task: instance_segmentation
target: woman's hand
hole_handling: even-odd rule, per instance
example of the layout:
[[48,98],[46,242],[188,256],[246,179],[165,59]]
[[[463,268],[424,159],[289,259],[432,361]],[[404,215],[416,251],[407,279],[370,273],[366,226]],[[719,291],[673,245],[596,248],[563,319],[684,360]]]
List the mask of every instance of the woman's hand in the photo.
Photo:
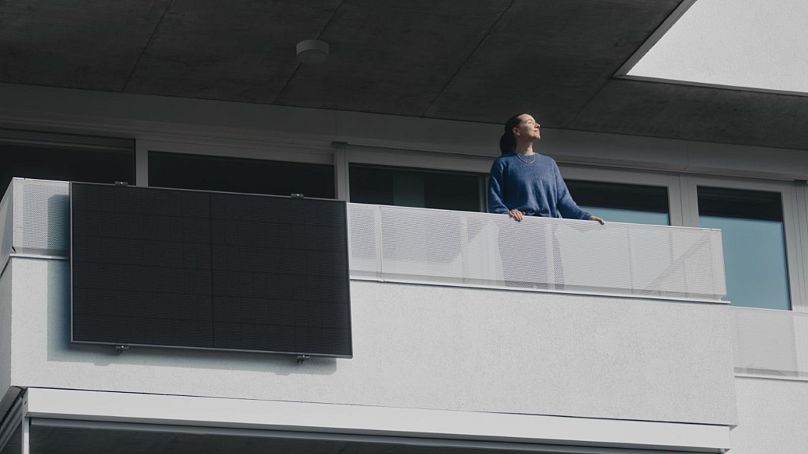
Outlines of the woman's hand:
[[605,220],[597,216],[593,215],[591,215],[589,219],[597,222],[601,225],[605,225]]
[[512,209],[508,211],[508,215],[512,218],[518,222],[519,222],[523,219],[525,215],[520,210],[516,209]]

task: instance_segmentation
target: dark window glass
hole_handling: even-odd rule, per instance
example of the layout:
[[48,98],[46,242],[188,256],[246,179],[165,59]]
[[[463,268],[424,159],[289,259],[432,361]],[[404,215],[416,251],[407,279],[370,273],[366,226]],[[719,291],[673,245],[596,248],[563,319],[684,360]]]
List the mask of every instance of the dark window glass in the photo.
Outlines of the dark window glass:
[[478,174],[414,169],[405,169],[351,164],[350,169],[350,198],[351,202],[470,211],[481,211],[481,188],[484,182],[484,177]]
[[580,180],[565,180],[568,188],[573,198],[581,208],[593,214],[612,222],[626,222],[630,223],[668,225],[670,224],[667,187],[586,181]]
[[164,187],[278,195],[287,195],[298,193],[314,198],[335,198],[333,166],[327,165],[225,157],[182,154],[161,152],[149,152],[149,185],[153,187]]
[[790,308],[789,286],[781,193],[698,186],[700,227],[721,229],[728,297],[734,305],[786,310]]
[[728,217],[732,218],[768,220],[783,223],[783,213],[780,193],[774,192],[744,190],[698,186],[698,192],[699,214],[703,216]]
[[125,139],[113,139],[14,131],[0,131],[0,196],[5,193],[12,177],[20,177],[55,180],[112,183],[118,181],[135,182],[134,163],[134,141]]

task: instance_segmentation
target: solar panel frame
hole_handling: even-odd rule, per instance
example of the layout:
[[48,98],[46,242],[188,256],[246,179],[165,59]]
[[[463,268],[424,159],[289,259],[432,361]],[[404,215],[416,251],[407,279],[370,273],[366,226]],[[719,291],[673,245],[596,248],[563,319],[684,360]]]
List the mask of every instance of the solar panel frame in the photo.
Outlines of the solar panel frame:
[[[93,344],[132,347],[154,347],[222,351],[254,352],[327,357],[351,358],[353,354],[352,342],[347,212],[347,202],[337,200],[166,188],[142,187],[70,182],[70,342],[78,344]],[[103,193],[138,195],[143,199],[149,199],[149,193],[176,194],[178,199],[185,197],[206,197],[208,201],[207,222],[207,263],[210,277],[207,293],[190,293],[185,295],[209,296],[205,302],[210,305],[210,319],[202,317],[202,322],[210,325],[211,342],[202,342],[152,341],[148,339],[117,336],[115,330],[94,337],[84,334],[88,327],[80,325],[87,314],[81,314],[85,300],[78,299],[80,309],[77,315],[75,297],[84,298],[82,292],[87,290],[81,264],[86,263],[87,248],[99,248],[105,245],[90,245],[91,241],[77,237],[76,230],[89,239],[94,237],[82,234],[83,225],[77,221],[77,213],[86,213],[86,208],[81,208],[81,192],[84,188]],[[215,230],[229,223],[234,224],[236,219],[228,214],[229,202],[239,202],[249,206],[262,205],[264,210],[252,210],[252,216],[264,217],[280,226],[286,225],[287,229],[280,228],[271,245],[276,252],[287,250],[292,246],[306,248],[305,239],[327,239],[324,243],[310,244],[304,261],[291,271],[277,266],[293,264],[294,258],[275,256],[268,260],[255,252],[249,243],[249,230],[242,240],[247,242],[242,251],[253,252],[254,264],[271,267],[262,271],[265,278],[275,276],[278,287],[295,282],[300,296],[293,293],[285,302],[272,300],[282,313],[292,311],[293,324],[281,329],[262,333],[261,329],[278,324],[241,323],[241,330],[233,331],[233,326],[225,326],[229,321],[216,318],[217,290],[216,282],[223,279],[234,270],[221,266],[216,250],[226,250],[233,245],[214,241]],[[145,233],[136,228],[128,231],[146,237],[160,231],[175,235],[188,232],[168,223],[157,227],[150,226]],[[172,216],[171,209],[140,200],[140,223],[155,211],[166,216]],[[307,283],[313,270],[334,282],[330,292],[327,287],[318,297],[315,291],[318,287]],[[147,290],[128,289],[121,289],[116,285],[108,291],[119,296],[130,290],[132,301],[144,301],[143,295]],[[109,231],[118,228],[126,232],[125,215],[117,211],[117,219],[105,228]],[[217,327],[229,330],[230,342],[216,342]],[[273,204],[295,208],[279,217],[271,208]],[[264,344],[256,346],[247,342],[236,342],[240,333]],[[106,207],[103,211],[115,214],[118,207],[106,200],[100,200]],[[159,275],[151,275],[155,288],[160,289],[166,285]],[[202,282],[201,278],[194,279],[185,275],[187,289]],[[111,240],[104,250],[128,250]],[[215,199],[223,210],[218,216],[213,213]],[[292,231],[294,226],[303,227],[291,237],[282,233]],[[323,253],[328,260],[326,265],[316,262]],[[172,331],[169,323],[158,330],[163,333]],[[245,270],[242,263],[240,272],[242,276],[256,270]],[[174,208],[188,211],[189,207],[175,204]],[[284,335],[295,337],[292,342],[284,341]],[[147,252],[141,252],[140,260],[149,258]],[[247,325],[253,326],[252,332],[248,334]],[[119,243],[132,240],[124,237]],[[148,251],[148,243],[144,243],[143,248]],[[298,282],[290,277],[299,276]],[[163,255],[171,256],[172,250]],[[149,310],[161,310],[152,306]],[[226,331],[221,331],[223,340]],[[183,244],[180,239],[175,244]],[[131,246],[130,252],[137,249]]]

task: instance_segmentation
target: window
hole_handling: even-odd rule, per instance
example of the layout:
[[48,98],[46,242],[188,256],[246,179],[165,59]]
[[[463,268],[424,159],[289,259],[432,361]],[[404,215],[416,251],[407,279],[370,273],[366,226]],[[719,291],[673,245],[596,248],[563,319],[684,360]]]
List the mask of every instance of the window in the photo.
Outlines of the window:
[[118,181],[124,181],[134,184],[134,141],[130,139],[122,139],[11,130],[0,130],[0,198],[4,193],[12,178],[17,177],[72,181],[111,183]]
[[482,193],[485,181],[485,177],[480,174],[413,169],[404,169],[355,164],[349,166],[350,178],[350,198],[351,202],[470,211],[482,211],[484,207]]
[[782,200],[779,192],[758,191],[697,186],[700,227],[721,229],[724,253],[728,297],[733,305],[774,309],[789,309],[791,305],[790,299]]
[[644,224],[670,225],[668,194],[667,187],[577,180],[565,180],[568,188],[573,198],[580,207],[594,215],[600,216],[608,222],[620,222]]
[[153,187],[164,187],[281,195],[299,193],[312,198],[335,198],[334,170],[330,165],[212,156],[159,152],[151,151],[149,155],[149,185]]

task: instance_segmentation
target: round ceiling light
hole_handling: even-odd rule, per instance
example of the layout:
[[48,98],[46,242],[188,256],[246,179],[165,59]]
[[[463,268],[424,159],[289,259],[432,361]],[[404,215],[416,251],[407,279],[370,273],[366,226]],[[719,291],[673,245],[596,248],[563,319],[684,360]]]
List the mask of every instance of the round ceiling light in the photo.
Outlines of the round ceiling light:
[[298,62],[306,64],[316,64],[326,61],[330,53],[329,43],[319,40],[304,40],[297,43],[296,47]]

